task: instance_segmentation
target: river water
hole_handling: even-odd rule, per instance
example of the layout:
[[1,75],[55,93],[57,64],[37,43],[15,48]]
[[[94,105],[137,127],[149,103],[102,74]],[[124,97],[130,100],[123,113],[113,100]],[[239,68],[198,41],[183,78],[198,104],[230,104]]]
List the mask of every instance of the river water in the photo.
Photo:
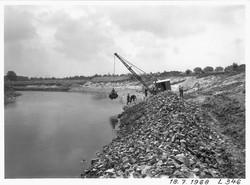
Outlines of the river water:
[[[106,95],[98,93],[55,92],[40,92],[28,91],[26,92],[21,92],[23,95],[17,98],[16,103],[5,105],[5,123],[4,132],[5,146],[5,178],[70,178],[79,177],[82,170],[88,167],[92,158],[95,158],[96,151],[101,150],[104,145],[109,144],[114,136],[113,126],[109,121],[110,116],[118,114],[122,112],[121,103],[117,100],[110,100]],[[84,162],[80,162],[84,159]]]

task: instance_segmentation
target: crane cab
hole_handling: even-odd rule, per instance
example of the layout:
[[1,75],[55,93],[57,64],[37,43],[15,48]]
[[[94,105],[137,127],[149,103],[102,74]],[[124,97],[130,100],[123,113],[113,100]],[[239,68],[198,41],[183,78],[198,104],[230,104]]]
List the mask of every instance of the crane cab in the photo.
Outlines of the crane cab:
[[163,80],[159,80],[155,82],[156,91],[159,92],[160,91],[171,90],[171,88],[170,79],[165,79]]

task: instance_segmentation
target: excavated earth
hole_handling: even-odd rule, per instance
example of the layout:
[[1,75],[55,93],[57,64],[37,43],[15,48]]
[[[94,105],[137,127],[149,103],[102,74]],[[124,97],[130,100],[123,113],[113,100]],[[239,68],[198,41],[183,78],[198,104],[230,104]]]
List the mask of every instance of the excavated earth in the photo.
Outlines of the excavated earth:
[[[165,91],[141,101],[125,107],[123,113],[119,115],[119,125],[115,139],[109,145],[104,146],[102,150],[96,153],[97,157],[91,161],[91,166],[82,172],[81,177],[86,178],[124,178],[133,177],[137,178],[152,177],[183,178],[245,178],[245,170],[244,161],[239,160],[239,156],[244,158],[244,153],[237,153],[237,147],[231,147],[236,140],[245,141],[244,129],[239,131],[243,135],[237,135],[237,130],[235,133],[235,140],[224,135],[223,132],[228,132],[225,128],[222,132],[220,122],[226,124],[226,119],[229,126],[233,126],[228,117],[228,113],[235,111],[233,115],[245,116],[245,110],[239,108],[238,104],[223,100],[225,107],[217,110],[212,108],[217,100],[213,102],[213,99],[206,99],[206,102],[202,104],[188,99],[180,99],[177,94],[171,91]],[[240,124],[245,123],[245,120],[239,120]],[[238,116],[231,119],[238,120]],[[245,150],[243,145],[240,149]],[[235,108],[231,110],[230,106]],[[243,126],[238,128],[245,128]]]

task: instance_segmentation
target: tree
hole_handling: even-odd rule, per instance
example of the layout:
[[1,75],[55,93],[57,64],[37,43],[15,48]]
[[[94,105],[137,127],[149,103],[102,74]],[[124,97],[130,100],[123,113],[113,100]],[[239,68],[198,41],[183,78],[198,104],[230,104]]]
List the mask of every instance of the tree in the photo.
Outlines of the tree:
[[15,72],[13,71],[8,71],[7,74],[7,79],[11,81],[17,81],[17,76]]
[[227,72],[232,72],[233,70],[233,66],[231,65],[226,67],[225,67],[224,71]]
[[239,67],[237,63],[233,63],[232,65],[226,67],[224,70],[226,72],[238,71],[239,69]]
[[187,74],[191,74],[192,71],[191,70],[187,69],[185,73]]
[[245,64],[242,64],[238,66],[237,71],[244,72],[245,72]]
[[203,72],[202,68],[198,67],[194,68],[193,71],[197,74],[202,73]]
[[28,81],[29,79],[29,77],[21,76],[17,76],[17,81]]
[[237,71],[238,65],[237,63],[233,63],[232,66],[233,66],[233,70],[236,71]]
[[203,70],[205,73],[210,73],[214,71],[214,68],[210,66],[205,67]]
[[215,68],[215,72],[223,72],[223,67],[219,66]]

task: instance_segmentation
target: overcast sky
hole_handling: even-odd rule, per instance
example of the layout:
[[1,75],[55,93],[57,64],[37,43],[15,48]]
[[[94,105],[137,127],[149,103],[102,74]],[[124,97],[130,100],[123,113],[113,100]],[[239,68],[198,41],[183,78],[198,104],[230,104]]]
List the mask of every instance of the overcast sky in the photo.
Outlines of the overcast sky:
[[[114,53],[116,52],[135,65],[147,72],[183,71],[197,67],[203,68],[207,66],[215,67],[220,66],[225,67],[235,62],[239,64],[245,63],[244,53],[245,45],[244,33],[245,29],[245,7],[241,5],[222,6],[218,5],[125,5],[121,6],[113,5],[50,6],[40,5],[35,6],[13,5],[5,5],[4,10],[4,74],[11,70],[22,76],[35,77],[66,77],[78,75],[90,76],[88,75],[113,73]],[[128,73],[129,71],[116,58],[116,73]]]

